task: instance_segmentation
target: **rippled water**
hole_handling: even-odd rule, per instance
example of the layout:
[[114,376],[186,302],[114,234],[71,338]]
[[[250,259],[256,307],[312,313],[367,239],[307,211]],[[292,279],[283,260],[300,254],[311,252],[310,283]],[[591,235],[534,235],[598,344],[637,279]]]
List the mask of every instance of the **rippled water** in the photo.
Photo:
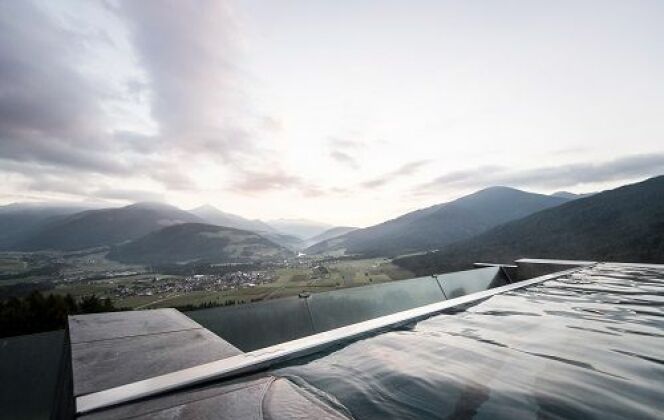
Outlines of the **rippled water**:
[[285,376],[342,405],[354,418],[503,418],[507,419],[530,418],[664,418],[664,270],[603,264],[565,277],[495,296],[466,309],[433,317],[406,329],[382,334],[358,341],[322,356],[277,370],[275,374]]

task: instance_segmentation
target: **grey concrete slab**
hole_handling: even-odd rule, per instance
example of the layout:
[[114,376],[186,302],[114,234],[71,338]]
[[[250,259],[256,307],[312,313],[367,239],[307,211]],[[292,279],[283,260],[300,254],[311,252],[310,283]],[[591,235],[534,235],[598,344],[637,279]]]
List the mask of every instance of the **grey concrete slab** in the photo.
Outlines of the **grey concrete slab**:
[[130,418],[156,418],[199,419],[203,418],[224,419],[260,419],[261,407],[263,398],[274,378],[269,376],[256,379],[246,379],[241,382],[231,383],[226,382],[213,384],[203,387],[192,388],[154,398],[134,402],[109,408],[80,417],[85,420],[112,420]]
[[72,344],[123,337],[170,332],[202,327],[194,321],[175,309],[167,308],[153,310],[116,312],[69,316],[69,328],[70,340]]
[[81,395],[106,389],[125,384],[236,355],[243,352],[202,327],[190,330],[124,337],[82,343],[72,344],[72,362],[74,382],[74,395]]

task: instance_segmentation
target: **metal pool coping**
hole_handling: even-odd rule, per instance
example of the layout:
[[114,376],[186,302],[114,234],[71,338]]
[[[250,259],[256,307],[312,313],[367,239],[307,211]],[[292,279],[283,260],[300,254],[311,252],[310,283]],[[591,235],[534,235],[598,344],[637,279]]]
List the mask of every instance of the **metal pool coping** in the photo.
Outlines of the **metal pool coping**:
[[453,307],[479,301],[498,294],[522,288],[573,273],[586,267],[577,267],[570,269],[503,286],[403,311],[312,335],[280,344],[233,356],[216,361],[104,390],[76,397],[76,414],[82,414],[157,395],[210,381],[224,379],[263,370],[280,363],[319,352],[334,345],[425,319]]

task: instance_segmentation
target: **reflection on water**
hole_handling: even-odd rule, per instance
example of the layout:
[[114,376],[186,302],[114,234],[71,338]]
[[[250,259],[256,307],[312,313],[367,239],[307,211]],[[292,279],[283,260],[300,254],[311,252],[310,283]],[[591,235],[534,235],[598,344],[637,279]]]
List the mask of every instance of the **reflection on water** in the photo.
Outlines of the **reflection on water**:
[[275,373],[290,378],[343,405],[355,418],[484,418],[488,419],[549,418],[664,418],[664,270],[603,264],[565,277],[495,296],[463,311],[440,315],[421,322],[411,328],[386,333],[352,343],[331,353],[280,369]]

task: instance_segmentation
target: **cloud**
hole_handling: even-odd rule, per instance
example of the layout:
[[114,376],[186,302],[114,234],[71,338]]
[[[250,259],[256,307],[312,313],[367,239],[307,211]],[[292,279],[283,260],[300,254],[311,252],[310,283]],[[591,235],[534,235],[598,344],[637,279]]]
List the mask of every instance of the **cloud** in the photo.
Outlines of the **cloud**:
[[346,153],[341,151],[337,151],[333,151],[329,154],[334,160],[338,162],[346,165],[354,169],[359,169],[359,164],[353,157]]
[[328,145],[331,149],[335,150],[342,149],[359,149],[363,147],[363,145],[361,142],[352,140],[335,137],[331,136],[333,137],[328,137]]
[[354,156],[358,154],[359,149],[363,148],[363,144],[357,141],[335,137],[329,137],[327,140],[328,146],[331,150],[329,155],[335,161],[355,170],[359,169],[360,167],[358,160]]
[[[25,188],[71,194],[99,190],[90,187],[91,179],[99,175],[114,177],[117,183],[129,179],[151,179],[171,190],[195,190],[197,186],[188,175],[184,163],[204,159],[232,169],[242,164],[248,154],[259,160],[260,154],[254,143],[253,123],[259,131],[279,131],[281,123],[275,118],[254,116],[242,92],[241,71],[236,67],[238,36],[236,19],[226,2],[212,1],[189,2],[148,0],[139,2],[121,0],[97,9],[115,23],[113,39],[104,29],[91,27],[83,15],[69,14],[64,18],[50,9],[29,1],[0,3],[0,27],[3,35],[0,39],[0,155],[3,162],[0,173],[13,173],[33,180],[25,184]],[[150,110],[156,128],[142,131],[121,125],[109,104],[135,107],[142,103]],[[124,63],[118,63],[118,70],[96,69],[89,63],[102,51],[112,50],[123,59],[132,55],[132,47],[140,66],[125,75]],[[117,37],[129,43],[119,51]],[[28,168],[40,168],[31,173]]]
[[285,173],[281,170],[267,171],[269,172],[249,171],[245,171],[239,181],[235,183],[232,189],[238,192],[254,193],[259,192],[263,192],[275,190],[282,190],[300,187],[303,185],[303,182],[299,177]]
[[101,198],[115,200],[123,200],[133,202],[164,202],[165,198],[163,194],[143,190],[119,189],[98,189],[93,192],[93,196]]
[[[229,161],[239,154],[254,152],[250,134],[243,124],[244,116],[240,116],[236,110],[247,111],[242,85],[241,71],[235,65],[238,39],[237,20],[226,2],[211,1],[182,2],[178,1],[121,1],[120,9],[130,28],[132,41],[141,62],[148,75],[152,101],[151,106],[152,116],[159,126],[158,139],[162,147],[174,149],[188,153],[199,153]],[[259,122],[276,128],[276,120],[268,121],[263,116]]]
[[407,176],[412,175],[430,162],[429,160],[419,160],[407,163],[395,170],[387,173],[379,177],[361,183],[360,185],[365,188],[374,188],[381,187],[398,179]]
[[77,168],[88,171],[118,173],[127,172],[127,164],[110,152],[115,148],[105,132],[99,129],[106,120],[100,104],[105,97],[105,93],[76,69],[81,49],[81,39],[76,35],[56,25],[53,20],[35,7],[31,2],[0,2],[0,25],[3,35],[0,39],[0,155],[7,160],[34,162]]
[[445,185],[462,184],[476,180],[478,176],[485,178],[495,177],[507,169],[504,167],[493,165],[486,165],[470,169],[453,171],[438,177],[432,182],[424,185]]
[[433,193],[445,190],[478,189],[495,185],[549,189],[568,188],[587,183],[597,183],[627,180],[664,174],[664,154],[642,154],[629,156],[602,163],[578,163],[525,170],[513,170],[507,167],[497,166],[486,166],[448,173],[418,187],[415,192],[419,194]]
[[263,116],[261,119],[261,123],[260,125],[262,129],[271,132],[278,132],[283,131],[284,127],[284,123],[281,119],[269,116]]
[[262,171],[248,170],[239,170],[240,179],[234,182],[230,190],[234,192],[245,194],[263,193],[275,191],[295,191],[304,197],[311,198],[326,195],[341,194],[338,190],[333,188],[331,189],[322,188],[307,181],[301,177],[289,173],[278,167],[275,163],[268,165],[276,169]]

